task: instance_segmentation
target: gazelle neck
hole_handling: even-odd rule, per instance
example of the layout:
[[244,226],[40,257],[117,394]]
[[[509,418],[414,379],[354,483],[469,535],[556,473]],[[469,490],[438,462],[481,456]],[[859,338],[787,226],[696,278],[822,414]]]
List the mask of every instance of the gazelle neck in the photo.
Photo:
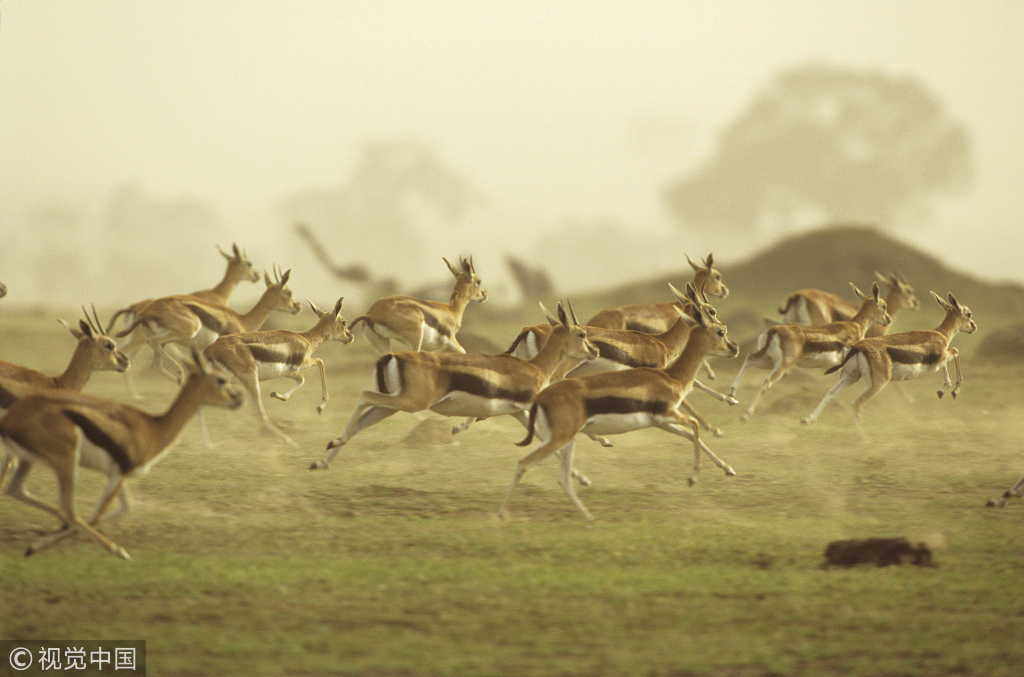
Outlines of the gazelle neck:
[[234,289],[241,281],[245,276],[245,267],[233,260],[229,264],[224,276],[220,282],[212,288],[212,292],[225,301],[230,297]]
[[54,379],[58,387],[78,391],[82,390],[88,381],[91,375],[89,367],[92,349],[89,339],[81,338],[77,345],[70,361],[65,371]]
[[253,331],[259,328],[264,323],[276,306],[277,302],[276,296],[277,290],[273,287],[269,287],[261,296],[253,308],[246,313],[240,316],[240,318],[246,330]]
[[463,281],[461,278],[456,281],[449,299],[448,306],[457,320],[461,323],[464,311],[470,299],[469,288],[472,283]]
[[869,297],[868,299],[862,302],[857,312],[849,321],[857,325],[860,329],[860,335],[863,336],[867,329],[872,323],[872,319],[874,315],[874,311],[876,306],[873,299]]
[[189,376],[176,397],[163,414],[153,417],[156,433],[156,444],[154,448],[154,453],[166,448],[176,439],[188,421],[198,410],[202,403],[201,387],[203,380],[202,375],[194,372]]
[[685,384],[692,383],[701,364],[711,344],[711,337],[703,326],[694,326],[690,332],[686,344],[678,358],[665,369],[666,373],[679,382]]
[[939,332],[945,336],[948,344],[952,339],[960,330],[956,309],[950,308],[946,312],[942,321],[935,331]]
[[528,361],[542,372],[546,377],[550,378],[558,367],[565,359],[565,346],[568,339],[568,332],[562,327],[555,327],[539,352]]

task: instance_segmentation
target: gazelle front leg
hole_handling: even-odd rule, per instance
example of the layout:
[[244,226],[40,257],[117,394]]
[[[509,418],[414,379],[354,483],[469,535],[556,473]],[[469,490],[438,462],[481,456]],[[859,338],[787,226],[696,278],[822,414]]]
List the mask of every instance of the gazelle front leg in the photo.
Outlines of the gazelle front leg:
[[951,392],[951,396],[956,399],[963,380],[962,372],[959,357],[959,352],[957,348],[949,348],[947,351],[947,358],[943,365],[944,379],[943,387],[937,393],[940,399],[944,396],[945,392],[953,385],[948,370],[948,356],[951,356],[954,361],[957,377],[957,381]]
[[[697,388],[716,399],[731,405],[729,406],[739,404],[739,400],[734,397],[732,392],[728,394],[722,393],[707,386],[699,381],[694,380],[693,385]],[[735,388],[732,389],[734,392]]]
[[1011,498],[1024,496],[1024,477],[1009,489],[998,499],[990,499],[987,503],[987,507],[1004,507]]

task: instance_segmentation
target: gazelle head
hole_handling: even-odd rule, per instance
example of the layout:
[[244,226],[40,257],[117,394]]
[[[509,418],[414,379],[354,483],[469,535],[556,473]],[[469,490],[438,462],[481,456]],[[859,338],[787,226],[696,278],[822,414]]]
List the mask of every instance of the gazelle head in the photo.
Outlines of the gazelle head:
[[241,406],[244,400],[243,390],[231,380],[226,373],[212,366],[203,353],[192,346],[192,357],[195,368],[188,378],[186,384],[195,379],[199,382],[193,387],[197,387],[200,393],[200,406],[217,406],[235,409]]
[[476,274],[471,257],[468,259],[460,257],[460,268],[454,267],[446,258],[442,257],[444,261],[456,279],[456,289],[469,300],[482,303],[487,300],[487,292],[481,288],[482,283],[480,277]]
[[878,324],[882,326],[888,326],[892,323],[892,318],[888,312],[888,305],[885,299],[881,298],[880,288],[877,282],[874,282],[872,286],[872,295],[868,296],[861,292],[851,281],[850,285],[856,296],[862,301],[862,307],[866,304],[870,304],[871,310],[870,322]]
[[[737,343],[728,337],[726,325],[717,319],[717,313],[708,301],[703,291],[698,292],[691,283],[687,285],[685,294],[681,294],[673,286],[673,291],[680,302],[691,304],[694,319],[699,327],[705,331],[711,342],[706,354],[713,356],[729,357],[733,358],[739,355],[740,349]],[[681,316],[682,311],[677,309]]]
[[328,328],[328,340],[334,340],[346,344],[351,343],[354,339],[354,335],[347,326],[347,321],[340,314],[343,301],[343,296],[337,302],[333,310],[328,313],[318,308],[312,301],[307,299],[313,311],[320,319],[320,324],[327,324]]
[[260,278],[259,272],[253,265],[244,252],[239,249],[236,243],[232,244],[232,252],[230,255],[218,246],[218,250],[227,261],[231,277],[239,281],[258,282]]
[[890,302],[895,305],[894,311],[905,308],[915,310],[920,307],[920,301],[916,296],[912,287],[907,283],[905,279],[900,273],[896,272],[887,277],[875,271],[875,275],[881,282],[889,286],[891,296],[886,295]]
[[567,343],[565,351],[565,358],[591,361],[600,356],[599,349],[591,343],[587,336],[586,328],[578,323],[574,311],[569,303],[559,302],[556,307],[557,317],[552,315],[541,302],[541,308],[553,330],[552,336],[559,331],[564,331],[567,337]]
[[931,294],[945,311],[947,320],[954,318],[956,325],[956,331],[961,331],[968,334],[972,334],[977,330],[977,326],[972,317],[972,313],[968,307],[959,303],[950,292],[948,295],[948,302],[945,301],[934,292],[932,290]]
[[90,371],[112,370],[124,373],[130,365],[129,358],[119,350],[115,341],[106,334],[98,317],[95,306],[92,307],[92,317],[83,306],[83,310],[86,319],[80,320],[78,329],[69,325],[63,320],[59,320],[82,345],[88,345],[90,358]]
[[729,289],[722,281],[722,274],[714,267],[713,254],[709,254],[702,264],[696,263],[687,254],[687,260],[695,272],[692,283],[695,289],[701,289],[704,294],[723,299],[727,297],[729,293]]
[[276,301],[274,309],[283,311],[292,314],[296,314],[300,312],[302,307],[300,302],[293,298],[293,292],[287,287],[287,283],[290,276],[290,269],[286,271],[282,274],[279,269],[275,266],[275,280],[271,280],[270,276],[264,271],[265,282],[267,289],[267,293],[272,292]]

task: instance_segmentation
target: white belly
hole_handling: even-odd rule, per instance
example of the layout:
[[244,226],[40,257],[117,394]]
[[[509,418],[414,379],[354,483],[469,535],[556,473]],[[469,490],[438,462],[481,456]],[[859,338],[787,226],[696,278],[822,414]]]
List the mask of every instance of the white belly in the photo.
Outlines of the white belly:
[[463,392],[455,391],[447,395],[436,403],[430,406],[430,410],[442,415],[449,416],[484,418],[513,413],[522,410],[523,405],[502,399],[490,399]]
[[942,365],[942,363],[932,365],[920,364],[910,364],[894,363],[892,370],[892,381],[899,381],[909,380],[930,372],[938,370]]
[[284,363],[270,362],[272,363],[262,362],[257,362],[257,378],[261,381],[268,380],[288,375],[295,371],[292,366]]
[[638,412],[626,414],[598,414],[590,417],[582,427],[581,432],[600,435],[619,434],[656,426],[655,415],[645,412]]

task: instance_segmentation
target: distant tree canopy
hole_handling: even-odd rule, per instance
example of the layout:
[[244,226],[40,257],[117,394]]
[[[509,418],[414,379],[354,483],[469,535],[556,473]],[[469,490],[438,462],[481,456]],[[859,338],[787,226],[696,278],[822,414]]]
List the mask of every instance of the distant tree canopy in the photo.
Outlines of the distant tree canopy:
[[[383,280],[403,271],[415,270],[424,263],[422,255],[431,228],[441,231],[449,227],[477,202],[484,200],[482,194],[468,178],[447,164],[429,144],[413,138],[386,138],[367,142],[347,180],[337,188],[311,189],[291,196],[285,203],[286,212],[293,222],[304,224],[301,233],[307,239],[318,236],[322,238],[322,247],[332,251],[330,269],[344,268],[354,273],[359,267],[368,278]],[[441,261],[430,261],[436,267]]]
[[757,96],[744,114],[721,134],[716,155],[696,173],[667,186],[664,195],[669,211],[683,224],[715,225],[738,233],[785,232],[809,216],[819,222],[867,222],[890,226],[901,215],[923,207],[936,192],[962,190],[970,180],[970,143],[965,127],[947,116],[940,102],[915,79],[889,76],[877,71],[859,72],[814,63],[782,72],[770,87]]

